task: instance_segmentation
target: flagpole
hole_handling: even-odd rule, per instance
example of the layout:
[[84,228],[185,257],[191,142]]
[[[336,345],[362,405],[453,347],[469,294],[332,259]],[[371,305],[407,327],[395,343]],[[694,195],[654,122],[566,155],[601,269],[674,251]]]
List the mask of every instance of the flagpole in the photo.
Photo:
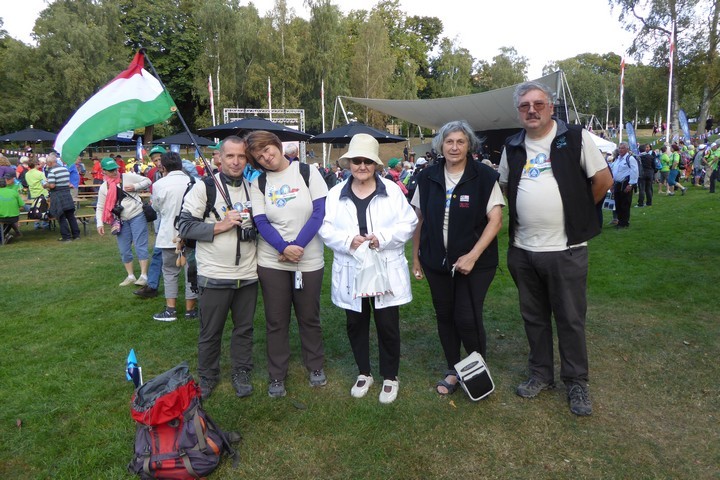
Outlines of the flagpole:
[[675,26],[673,21],[672,28],[670,37],[669,58],[669,74],[667,114],[666,140],[666,144],[670,146],[671,138],[671,120],[670,122],[671,114],[672,90],[674,56]]
[[618,145],[623,142],[622,141],[623,117],[624,88],[624,82],[625,62],[625,58],[623,55],[621,62],[621,67],[620,90],[620,110],[619,114]]
[[[212,167],[208,161],[203,155],[196,141],[179,109],[177,109],[176,112],[184,128],[203,163],[206,171],[213,180],[215,184],[217,193],[220,194],[229,209],[233,209],[231,200],[216,177],[212,173]],[[168,90],[160,78],[154,66],[148,57],[145,49],[141,47],[140,51],[147,62],[151,69],[152,73],[161,85],[166,92]]]
[[[325,118],[324,92],[324,77],[321,81],[321,105],[322,127],[322,133],[325,133],[326,129]],[[323,167],[326,167],[326,144],[324,143],[322,144],[323,152]]]
[[268,105],[269,115],[269,119],[271,122],[273,118],[272,115],[272,111],[271,92],[271,81],[269,76],[268,79]]
[[216,119],[215,112],[214,99],[212,83],[212,76],[210,73],[208,80],[208,87],[209,95],[210,107],[213,125],[214,127],[216,124]]

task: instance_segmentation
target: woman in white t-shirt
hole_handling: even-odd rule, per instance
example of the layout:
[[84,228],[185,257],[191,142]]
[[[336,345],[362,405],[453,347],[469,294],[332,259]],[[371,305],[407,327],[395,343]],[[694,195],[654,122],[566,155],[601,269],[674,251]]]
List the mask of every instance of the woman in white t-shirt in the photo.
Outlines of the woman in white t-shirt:
[[251,195],[254,219],[260,235],[258,246],[258,276],[262,289],[266,320],[268,367],[270,382],[268,392],[271,397],[286,396],[284,381],[287,374],[290,354],[289,327],[292,306],[298,321],[303,361],[309,372],[310,386],[324,386],[327,382],[324,370],[324,354],[319,309],[319,300],[324,268],[323,244],[317,234],[324,217],[327,186],[318,170],[300,162],[289,162],[283,155],[282,144],[276,135],[265,131],[255,131],[247,136],[247,154],[250,161],[264,173],[252,182]]

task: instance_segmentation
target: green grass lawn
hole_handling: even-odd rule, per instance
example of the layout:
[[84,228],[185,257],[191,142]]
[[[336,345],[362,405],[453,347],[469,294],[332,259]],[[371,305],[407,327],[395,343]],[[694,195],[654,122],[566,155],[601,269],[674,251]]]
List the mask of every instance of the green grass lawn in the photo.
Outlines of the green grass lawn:
[[[720,391],[718,287],[720,197],[690,186],[686,196],[657,197],[652,208],[632,208],[631,228],[620,232],[608,227],[590,243],[589,306],[587,328],[594,414],[582,419],[569,413],[563,387],[527,401],[515,395],[514,389],[526,376],[527,344],[517,304],[517,292],[505,265],[506,226],[500,235],[501,264],[485,305],[489,365],[497,390],[485,400],[474,404],[460,391],[446,399],[433,392],[444,365],[426,282],[414,282],[414,303],[401,308],[402,350],[399,397],[391,406],[378,403],[379,385],[363,399],[350,398],[349,390],[357,373],[344,328],[344,312],[330,304],[327,274],[321,302],[329,385],[311,390],[300,358],[297,326],[293,326],[291,367],[284,400],[267,397],[264,318],[261,304],[255,321],[255,393],[247,399],[237,399],[229,381],[227,329],[222,360],[223,379],[205,407],[222,428],[242,432],[241,463],[236,470],[226,460],[211,479],[413,478],[720,478]],[[5,269],[0,297],[2,352],[0,364],[0,422],[0,479],[129,479],[125,469],[133,452],[134,425],[128,410],[133,385],[124,379],[126,354],[134,347],[147,380],[186,359],[196,372],[197,323],[181,319],[173,323],[153,322],[152,314],[162,309],[163,299],[143,300],[133,297],[131,287],[117,287],[124,274],[113,237],[100,238],[94,230],[77,243],[58,243],[58,232],[38,232],[25,225],[22,239],[0,249],[0,260]],[[377,348],[373,341],[373,365],[377,365]]]

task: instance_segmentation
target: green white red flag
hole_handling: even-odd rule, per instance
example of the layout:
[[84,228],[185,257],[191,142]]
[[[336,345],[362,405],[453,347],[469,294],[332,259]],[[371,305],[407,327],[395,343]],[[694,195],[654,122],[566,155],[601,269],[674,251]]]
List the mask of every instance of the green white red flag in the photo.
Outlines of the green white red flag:
[[78,109],[58,134],[54,147],[66,162],[72,162],[88,145],[125,131],[159,123],[170,117],[177,109],[172,99],[159,80],[144,69],[144,56],[138,51],[127,70],[122,72]]

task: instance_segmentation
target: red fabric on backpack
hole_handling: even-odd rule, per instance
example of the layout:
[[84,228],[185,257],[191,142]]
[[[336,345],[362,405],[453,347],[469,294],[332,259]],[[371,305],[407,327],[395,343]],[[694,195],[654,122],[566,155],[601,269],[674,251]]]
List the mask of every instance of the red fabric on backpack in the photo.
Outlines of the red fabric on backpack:
[[190,380],[187,384],[181,386],[169,393],[158,398],[151,409],[143,412],[131,409],[131,415],[133,419],[142,424],[154,426],[164,424],[176,418],[181,417],[183,413],[188,407],[193,399],[200,396],[200,390],[194,380]]

